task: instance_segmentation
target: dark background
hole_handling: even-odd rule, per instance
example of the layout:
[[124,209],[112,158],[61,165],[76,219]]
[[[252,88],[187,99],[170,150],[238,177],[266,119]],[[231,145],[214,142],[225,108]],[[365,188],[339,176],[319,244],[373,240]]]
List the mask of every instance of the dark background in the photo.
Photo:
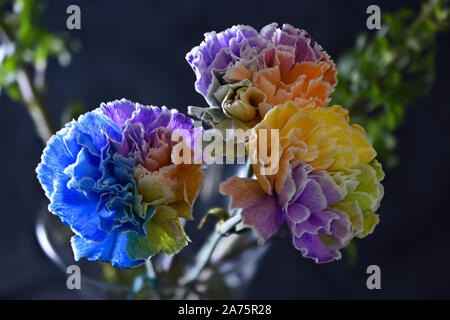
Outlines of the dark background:
[[[79,4],[82,14],[82,30],[68,32],[82,43],[82,50],[74,55],[70,67],[62,68],[51,62],[48,75],[49,89],[46,99],[56,122],[68,101],[81,98],[92,109],[104,102],[123,97],[146,104],[165,105],[185,111],[185,105],[204,105],[203,97],[194,91],[194,75],[184,58],[186,52],[202,41],[204,32],[214,30],[221,31],[234,24],[249,24],[258,29],[271,22],[287,23],[306,29],[334,59],[353,44],[357,33],[365,30],[367,5],[378,4],[385,13],[407,5],[417,9],[419,1],[363,1],[359,0],[273,1],[73,1],[49,0],[45,22],[52,31],[65,31],[66,9],[69,4]],[[316,265],[299,254],[286,238],[274,241],[248,291],[246,298],[358,298],[393,299],[450,298],[450,231],[450,214],[448,207],[450,179],[449,145],[450,129],[449,86],[450,62],[450,38],[447,34],[439,36],[436,81],[429,95],[418,100],[409,108],[405,123],[398,131],[400,164],[393,170],[386,170],[385,195],[380,209],[381,223],[371,236],[357,242],[359,256],[356,265],[351,267],[348,259],[324,265]],[[2,95],[0,99],[1,118],[0,133],[1,152],[0,163],[0,298],[64,299],[78,297],[77,293],[66,289],[65,276],[41,251],[36,241],[33,230],[37,212],[46,200],[35,176],[35,168],[39,161],[43,145],[34,132],[33,125],[25,108]],[[381,266],[382,290],[366,289],[366,267],[372,264]],[[194,247],[204,236],[193,234],[194,228],[189,227]]]

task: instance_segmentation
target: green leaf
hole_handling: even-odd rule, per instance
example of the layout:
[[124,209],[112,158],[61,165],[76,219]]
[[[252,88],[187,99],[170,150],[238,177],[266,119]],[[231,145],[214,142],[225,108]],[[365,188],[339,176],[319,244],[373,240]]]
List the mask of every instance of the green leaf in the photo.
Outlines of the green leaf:
[[395,13],[383,14],[383,28],[370,38],[366,33],[359,33],[354,47],[343,54],[337,61],[338,77],[338,83],[332,96],[333,103],[339,104],[351,110],[352,115],[352,122],[360,124],[367,128],[368,133],[381,159],[395,165],[397,158],[392,153],[396,145],[396,140],[393,133],[402,122],[405,115],[405,110],[412,101],[428,93],[435,77],[436,33],[448,30],[449,26],[449,8],[443,6],[447,0],[438,0],[430,2],[425,2],[420,12],[414,13],[408,9],[402,9]]

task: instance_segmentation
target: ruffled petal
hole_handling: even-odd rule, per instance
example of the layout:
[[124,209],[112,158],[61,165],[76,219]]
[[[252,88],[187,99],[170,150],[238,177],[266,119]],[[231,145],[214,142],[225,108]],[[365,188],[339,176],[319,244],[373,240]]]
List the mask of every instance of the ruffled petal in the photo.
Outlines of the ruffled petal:
[[89,240],[100,241],[106,237],[106,232],[99,229],[100,223],[97,213],[97,202],[89,200],[83,193],[66,188],[70,178],[65,177],[55,181],[55,190],[50,200],[49,210],[61,218],[62,222],[70,226],[74,232]]
[[91,261],[99,260],[103,262],[111,263],[114,267],[125,268],[134,268],[144,263],[145,259],[131,259],[127,252],[126,248],[129,241],[127,232],[122,234],[117,233],[108,234],[104,241],[100,242],[91,241],[79,236],[75,236],[71,238],[71,242],[75,260],[78,261],[84,257]]
[[278,231],[285,219],[284,213],[278,204],[276,197],[266,194],[260,187],[256,180],[233,177],[220,184],[220,192],[225,195],[230,195],[232,199],[231,208],[242,208],[241,215],[244,223],[254,229],[261,243],[268,239]]
[[125,99],[121,99],[106,103],[102,103],[100,107],[101,111],[109,118],[113,121],[119,126],[123,126],[127,120],[129,120],[136,109],[136,107],[134,103],[130,101]]
[[327,200],[324,194],[320,185],[315,180],[309,179],[303,191],[299,196],[296,201],[296,202],[301,204],[309,208],[312,212],[316,212],[321,211],[327,207]]
[[168,219],[163,222],[152,219],[148,222],[147,227],[148,237],[139,237],[132,233],[127,233],[127,239],[128,241],[126,250],[130,257],[134,259],[146,259],[159,253],[170,254],[178,253],[187,244],[189,240],[183,229],[181,223],[177,220]]
[[36,170],[37,176],[44,190],[47,197],[51,197],[54,191],[54,184],[58,177],[63,173],[64,169],[76,161],[77,152],[74,154],[69,150],[63,139],[72,125],[69,125],[62,129],[48,141],[47,146],[43,152],[41,161]]
[[304,225],[301,233],[297,233],[298,231],[291,229],[294,246],[301,251],[302,255],[312,259],[317,263],[324,263],[341,259],[340,249],[346,246],[352,237],[351,224],[347,216],[343,213],[337,210],[332,209],[328,209],[315,214],[315,220],[308,219],[309,225]]
[[344,198],[344,195],[342,191],[335,182],[329,174],[323,171],[317,171],[310,174],[308,178],[312,179],[318,183],[326,199],[326,205],[331,206],[335,204]]

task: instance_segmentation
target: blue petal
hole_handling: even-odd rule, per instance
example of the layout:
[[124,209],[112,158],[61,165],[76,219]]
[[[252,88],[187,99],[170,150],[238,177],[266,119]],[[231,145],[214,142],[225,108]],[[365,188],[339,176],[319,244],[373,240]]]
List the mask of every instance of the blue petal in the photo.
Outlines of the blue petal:
[[97,201],[92,201],[85,195],[77,191],[67,188],[67,184],[70,179],[66,176],[61,178],[55,182],[55,189],[51,199],[51,203],[48,210],[61,217],[62,222],[70,226],[75,233],[79,234],[88,239],[96,241],[100,241],[104,239],[107,233],[99,229],[100,223],[97,213]]
[[115,219],[117,215],[117,210],[107,210],[103,205],[98,212],[99,219],[100,223],[100,229],[101,229],[109,233],[113,231],[114,227],[116,227],[116,224]]
[[78,154],[76,162],[69,166],[64,169],[64,173],[70,177],[71,179],[68,184],[69,188],[77,190],[86,192],[86,194],[90,194],[92,191],[92,187],[97,180],[101,177],[101,173],[98,167],[99,167],[100,158],[93,155],[87,150],[89,149],[83,147],[81,151]]
[[66,126],[50,139],[43,153],[41,161],[36,170],[38,179],[42,185],[46,194],[46,196],[50,198],[54,191],[54,183],[58,177],[66,167],[72,164],[76,161],[76,154],[75,156],[70,152],[65,143],[63,138],[69,130],[70,126]]
[[117,232],[113,234],[109,234],[103,242],[98,242],[90,241],[79,236],[75,236],[71,238],[72,247],[74,252],[75,260],[79,261],[82,257],[86,257],[90,261],[98,260],[109,263],[118,268],[133,268],[143,264],[146,260],[132,260],[128,255],[126,249],[127,242],[128,242],[126,233],[120,234]]
[[98,111],[94,111],[81,116],[77,122],[73,122],[78,134],[77,141],[80,145],[84,146],[94,155],[101,157],[101,151],[108,143],[110,138],[117,141],[121,141],[121,130],[113,121]]

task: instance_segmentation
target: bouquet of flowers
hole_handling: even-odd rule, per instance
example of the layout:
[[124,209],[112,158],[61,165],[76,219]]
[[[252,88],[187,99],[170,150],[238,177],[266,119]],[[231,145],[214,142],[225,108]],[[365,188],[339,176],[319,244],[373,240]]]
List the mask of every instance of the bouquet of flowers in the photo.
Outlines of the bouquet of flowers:
[[[354,123],[346,106],[334,104],[333,96],[340,74],[332,58],[307,32],[290,25],[271,23],[259,31],[250,26],[237,25],[221,32],[206,33],[202,43],[187,53],[186,59],[196,75],[195,88],[205,99],[205,106],[189,106],[187,116],[177,110],[138,103],[124,99],[107,102],[69,122],[49,139],[37,169],[37,177],[50,201],[49,210],[74,232],[70,241],[75,260],[100,261],[118,269],[133,269],[146,265],[145,274],[133,273],[134,280],[130,297],[134,297],[149,284],[151,297],[164,298],[201,297],[201,284],[208,286],[211,275],[204,275],[218,249],[242,255],[250,241],[262,247],[284,227],[288,230],[292,244],[300,256],[311,259],[316,263],[328,263],[341,259],[343,250],[356,238],[362,239],[374,232],[380,220],[377,211],[383,197],[383,170],[371,141],[363,126]],[[197,255],[177,270],[177,276],[165,277],[175,265],[172,259],[191,241],[184,227],[202,214],[192,209],[202,189],[208,166],[223,162],[224,157],[229,165],[246,162],[245,175],[236,175],[221,182],[217,192],[228,197],[230,202],[226,209],[211,202],[201,224],[211,215],[219,216],[220,221]],[[31,107],[37,123],[46,123],[44,109],[36,96],[37,90],[23,102]],[[19,91],[27,84],[33,89],[29,75],[15,71]],[[53,130],[49,125],[46,130],[39,131],[46,141]],[[345,102],[344,96],[342,89],[337,96],[339,103]],[[11,43],[11,35],[4,30],[5,39]],[[343,70],[343,85],[349,84]],[[193,119],[200,119],[206,127],[199,125]],[[51,41],[64,41],[47,35]]]
[[[350,125],[348,111],[340,106],[330,104],[330,95],[337,81],[335,65],[328,55],[306,32],[287,25],[270,24],[259,32],[249,26],[235,26],[223,32],[206,34],[204,42],[187,54],[187,59],[197,75],[196,88],[211,106],[207,108],[192,107],[189,111],[220,130],[248,130],[247,139],[242,140],[252,169],[247,178],[232,177],[220,185],[220,193],[231,196],[231,205],[225,223],[231,219],[242,229],[249,228],[254,230],[261,244],[270,239],[285,222],[291,232],[292,242],[301,255],[321,264],[342,258],[340,251],[355,237],[362,238],[373,232],[379,220],[376,213],[383,195],[382,179],[384,175],[373,148],[363,128],[358,125]],[[37,169],[38,178],[50,200],[49,210],[70,227],[75,234],[71,240],[75,259],[101,260],[119,268],[135,268],[159,254],[176,254],[190,241],[183,228],[184,221],[195,219],[191,208],[203,184],[202,159],[196,163],[190,157],[195,154],[199,131],[193,127],[193,120],[175,110],[143,105],[123,99],[104,104],[70,122],[50,139]]]

